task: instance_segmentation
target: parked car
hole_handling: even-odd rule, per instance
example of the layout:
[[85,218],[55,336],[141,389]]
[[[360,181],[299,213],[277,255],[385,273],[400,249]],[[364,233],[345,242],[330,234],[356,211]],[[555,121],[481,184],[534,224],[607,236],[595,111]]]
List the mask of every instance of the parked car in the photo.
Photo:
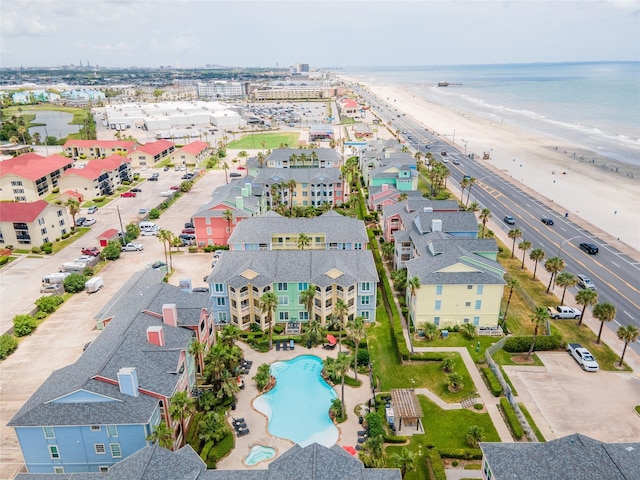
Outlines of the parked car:
[[175,186],[171,186],[170,189],[171,190],[175,191],[179,190],[179,187],[174,185]]
[[184,228],[181,233],[184,234],[195,234],[195,228]]
[[48,285],[43,285],[40,289],[40,293],[49,294],[62,295],[64,292],[64,288],[62,284],[46,284]]
[[160,192],[160,196],[166,197],[170,197],[176,192],[173,190],[170,190],[166,191]]
[[75,225],[78,227],[83,226],[84,222],[87,218],[85,217],[78,217],[75,222]]
[[579,248],[591,255],[593,255],[598,254],[599,250],[597,246],[593,244],[589,243],[579,243]]
[[160,261],[156,261],[152,263],[147,266],[153,269],[156,269],[164,268],[168,265],[164,262]]
[[550,218],[543,217],[542,219],[541,217],[541,222],[549,226],[554,225],[554,221]]
[[88,218],[84,220],[82,226],[84,226],[86,227],[94,225],[96,223],[96,219],[94,218]]
[[183,246],[185,246],[192,245],[195,240],[195,235],[193,234],[180,234],[179,237],[181,239]]
[[158,181],[158,177],[155,177],[153,176],[149,178],[148,177],[148,181]]
[[140,193],[142,192],[142,189],[137,187],[135,187],[130,190],[131,192]]
[[503,219],[504,222],[510,225],[514,225],[515,223],[515,221],[512,216],[506,215]]
[[136,243],[129,243],[125,245],[120,249],[124,252],[131,251],[141,251],[145,248],[142,244]]
[[184,224],[184,228],[195,228],[194,223],[192,222],[187,222]]
[[98,211],[98,207],[96,206],[92,206],[88,208],[87,213],[90,214],[94,214]]
[[135,198],[137,193],[129,191],[121,194],[120,196],[124,198]]
[[164,172],[169,171],[169,166],[165,166],[163,169]]
[[242,177],[241,176],[241,174],[236,172],[231,172],[230,174],[229,172],[229,177],[234,178]]
[[141,215],[143,215],[149,213],[150,211],[150,209],[148,208],[141,208],[138,210],[138,214]]
[[81,253],[84,255],[96,256],[100,255],[100,250],[96,247],[84,247],[86,248],[82,248]]

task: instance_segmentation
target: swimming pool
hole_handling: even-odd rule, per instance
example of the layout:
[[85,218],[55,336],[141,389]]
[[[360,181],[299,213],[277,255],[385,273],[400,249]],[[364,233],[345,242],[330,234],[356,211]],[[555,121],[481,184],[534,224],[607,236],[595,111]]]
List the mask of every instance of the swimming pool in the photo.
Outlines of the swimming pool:
[[251,448],[249,454],[245,457],[244,461],[246,465],[251,466],[255,465],[260,462],[268,460],[274,457],[276,452],[275,448],[261,445],[256,445]]
[[315,442],[327,447],[333,446],[338,440],[338,430],[329,416],[328,412],[332,402],[337,396],[335,392],[321,377],[322,361],[318,356],[304,355],[285,362],[277,362],[271,365],[271,372],[276,378],[276,387],[254,400],[254,407],[269,418],[268,429],[273,436],[289,439],[303,447],[307,446]]

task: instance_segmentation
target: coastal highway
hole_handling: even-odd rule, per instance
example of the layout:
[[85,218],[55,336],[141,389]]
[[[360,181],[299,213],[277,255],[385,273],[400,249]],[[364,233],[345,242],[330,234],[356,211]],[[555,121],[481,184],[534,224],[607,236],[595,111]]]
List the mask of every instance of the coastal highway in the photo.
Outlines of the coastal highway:
[[[605,325],[615,332],[619,325],[633,324],[640,329],[640,265],[632,258],[608,244],[589,231],[573,222],[571,216],[565,218],[565,212],[551,202],[547,204],[536,199],[521,188],[519,182],[505,179],[486,167],[480,159],[466,154],[431,132],[410,116],[405,115],[390,102],[372,95],[369,91],[355,86],[355,91],[362,96],[374,112],[400,132],[409,147],[424,154],[430,152],[437,159],[446,163],[451,173],[448,182],[459,184],[465,174],[476,179],[476,183],[464,192],[464,204],[470,192],[469,204],[476,201],[481,209],[487,207],[491,212],[494,220],[505,233],[517,227],[524,235],[516,241],[515,256],[522,259],[522,251],[516,247],[521,240],[529,240],[533,247],[526,253],[527,259],[531,249],[540,248],[546,252],[546,258],[558,256],[565,260],[565,271],[575,274],[585,274],[593,280],[598,292],[598,301],[611,303],[617,310],[616,320]],[[593,243],[599,247],[598,255],[590,255],[579,249],[581,242]],[[509,225],[501,221],[506,214],[514,217],[515,225]],[[553,219],[554,225],[548,226],[540,222],[543,217]],[[640,354],[640,341],[630,346]],[[556,286],[555,290],[558,296],[562,296],[562,290]],[[538,265],[538,271],[544,270],[544,261]],[[513,243],[509,240],[506,247],[511,248]],[[440,154],[447,151],[446,158]]]

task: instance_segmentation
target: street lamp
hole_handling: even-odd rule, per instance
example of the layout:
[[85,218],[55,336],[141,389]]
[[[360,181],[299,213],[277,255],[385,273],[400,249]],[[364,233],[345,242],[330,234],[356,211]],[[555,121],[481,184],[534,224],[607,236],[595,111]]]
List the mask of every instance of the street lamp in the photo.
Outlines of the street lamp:
[[564,244],[568,242],[581,237],[580,235],[572,237],[572,238],[561,241],[561,242],[559,246],[558,257],[560,257]]

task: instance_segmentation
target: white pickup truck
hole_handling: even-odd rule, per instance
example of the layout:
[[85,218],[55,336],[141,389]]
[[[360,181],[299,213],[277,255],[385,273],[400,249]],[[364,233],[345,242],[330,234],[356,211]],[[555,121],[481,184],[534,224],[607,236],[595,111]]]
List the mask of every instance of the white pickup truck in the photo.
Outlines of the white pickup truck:
[[564,306],[559,306],[555,307],[548,307],[549,316],[553,319],[579,319],[582,313],[582,311],[578,309],[570,307]]
[[599,370],[599,366],[597,362],[590,352],[579,344],[575,343],[571,343],[567,345],[567,352],[576,360],[583,370],[587,371],[596,372]]

